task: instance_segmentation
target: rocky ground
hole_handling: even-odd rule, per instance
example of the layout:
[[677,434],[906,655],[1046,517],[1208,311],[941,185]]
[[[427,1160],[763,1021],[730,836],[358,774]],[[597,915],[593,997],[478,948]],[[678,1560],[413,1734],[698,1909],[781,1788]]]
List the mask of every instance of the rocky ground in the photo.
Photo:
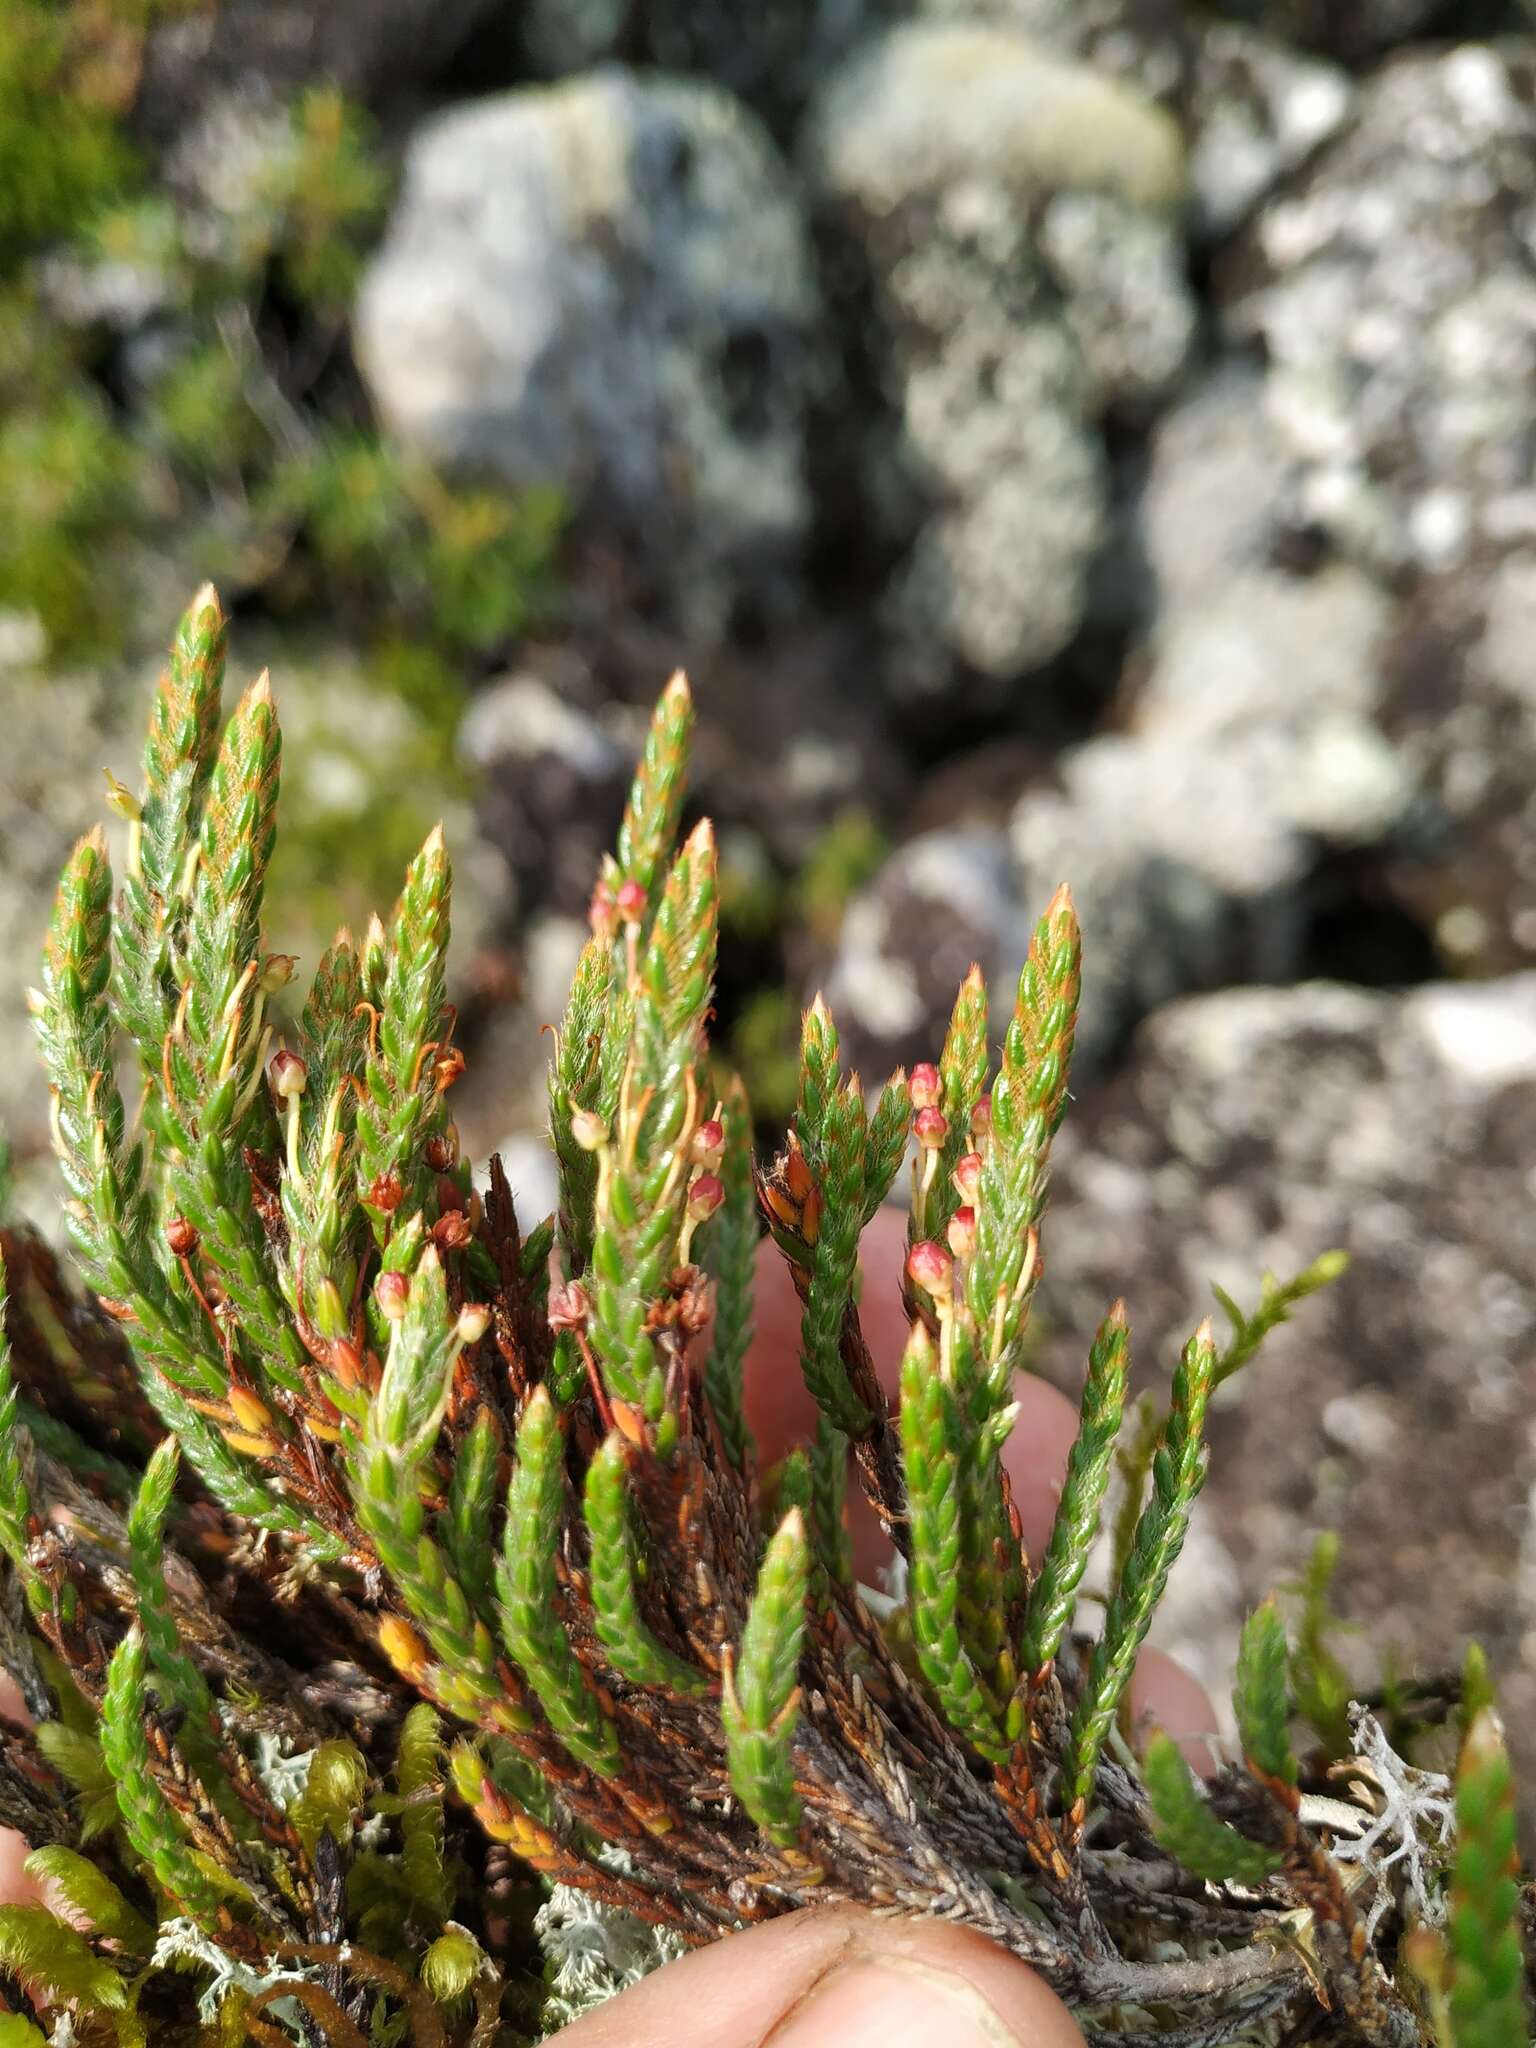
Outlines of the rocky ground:
[[[400,172],[343,343],[388,444],[459,478],[561,488],[571,509],[560,605],[478,663],[445,801],[468,804],[463,969],[475,991],[482,1052],[463,1122],[475,1148],[507,1139],[532,1194],[542,1050],[648,695],[686,658],[702,699],[699,798],[721,820],[730,921],[721,1016],[772,1104],[771,1040],[815,981],[825,985],[863,1072],[934,1053],[955,983],[973,957],[1005,979],[1055,882],[1073,883],[1088,945],[1076,1110],[1062,1141],[1049,1250],[1045,1368],[1070,1385],[1086,1332],[1124,1291],[1148,1376],[1163,1372],[1213,1278],[1239,1294],[1339,1243],[1356,1263],[1218,1414],[1216,1467],[1173,1626],[1187,1655],[1217,1673],[1243,1605],[1297,1570],[1316,1529],[1342,1531],[1341,1605],[1364,1625],[1356,1649],[1450,1664],[1474,1631],[1496,1655],[1517,1732],[1536,1699],[1536,350],[1536,9],[1405,0],[1187,7],[1165,0],[554,0],[225,7],[154,32],[134,116],[155,149],[220,135],[257,149],[272,98],[332,75],[375,109]],[[18,1000],[45,886],[102,757],[118,762],[170,599],[123,667],[66,671],[21,608],[0,620],[0,701],[15,739],[0,761],[1,1106],[24,1152],[40,1135]],[[258,586],[247,648],[344,735],[361,680],[347,634],[268,647]],[[359,770],[330,742],[313,799],[346,807]]]

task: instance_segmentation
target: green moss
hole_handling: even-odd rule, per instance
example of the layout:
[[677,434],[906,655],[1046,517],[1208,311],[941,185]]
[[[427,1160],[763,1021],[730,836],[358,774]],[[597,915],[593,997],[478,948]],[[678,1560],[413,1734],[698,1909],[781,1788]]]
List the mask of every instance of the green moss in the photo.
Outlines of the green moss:
[[455,756],[454,738],[466,695],[463,681],[440,656],[416,642],[391,642],[361,668],[339,676],[316,669],[283,692],[284,723],[300,739],[285,751],[288,827],[278,840],[270,885],[284,944],[308,955],[343,922],[360,931],[372,910],[389,911],[405,868],[435,822],[465,802],[469,784]]
[[298,525],[311,553],[315,580],[332,595],[349,589],[384,607],[384,616],[396,631],[420,633],[446,649],[486,650],[520,633],[551,593],[554,557],[564,519],[563,504],[556,492],[533,490],[516,497],[486,488],[451,490],[423,464],[361,431],[328,432],[310,451],[281,463],[260,503],[268,519]]
[[745,1004],[730,1039],[729,1062],[742,1076],[756,1118],[765,1123],[778,1123],[793,1111],[799,1089],[799,1007],[789,990],[781,985],[756,992]]
[[890,850],[890,842],[867,809],[851,805],[840,811],[817,839],[800,872],[794,888],[794,908],[799,921],[823,944],[834,942],[850,899],[875,876]]
[[[370,425],[317,418],[307,377],[285,389],[292,361],[334,358],[358,275],[388,198],[389,178],[365,113],[329,87],[300,94],[268,143],[265,162],[210,244],[204,221],[194,236],[170,194],[155,190],[122,130],[149,24],[189,0],[0,0],[0,602],[36,611],[62,655],[114,652],[135,606],[116,569],[142,545],[193,548],[199,574],[218,573],[263,590],[273,611],[351,613],[370,640],[416,639],[447,654],[493,651],[515,637],[550,600],[564,511],[555,492],[448,487],[422,463],[386,447]],[[176,317],[175,350],[125,427],[115,419],[77,337],[41,311],[28,279],[32,257],[62,243],[85,265],[111,263],[149,274]],[[267,360],[268,337],[282,334],[281,351]]]
[[272,251],[287,289],[301,302],[334,318],[346,310],[357,282],[366,249],[388,198],[388,177],[375,151],[372,130],[363,113],[332,89],[316,89],[301,96],[293,110],[290,149],[275,162],[265,195],[276,223]]
[[0,263],[10,261],[33,246],[73,231],[82,219],[137,175],[137,161],[119,128],[120,90],[115,87],[111,36],[91,37],[84,10],[35,0],[0,0]]
[[101,401],[81,382],[55,396],[0,417],[0,552],[0,605],[35,610],[55,642],[82,649],[110,645],[117,635],[115,595],[101,569],[101,547],[119,520],[133,518],[136,506],[133,454]]

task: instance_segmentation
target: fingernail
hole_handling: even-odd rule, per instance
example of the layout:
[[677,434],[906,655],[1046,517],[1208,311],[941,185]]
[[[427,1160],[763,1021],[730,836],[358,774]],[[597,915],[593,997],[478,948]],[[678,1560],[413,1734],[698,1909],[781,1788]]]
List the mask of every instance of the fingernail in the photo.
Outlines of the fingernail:
[[893,1956],[844,1964],[819,1981],[771,2032],[762,2048],[940,2048],[1018,2048],[1018,2038],[983,1997],[959,1974],[911,1958]]

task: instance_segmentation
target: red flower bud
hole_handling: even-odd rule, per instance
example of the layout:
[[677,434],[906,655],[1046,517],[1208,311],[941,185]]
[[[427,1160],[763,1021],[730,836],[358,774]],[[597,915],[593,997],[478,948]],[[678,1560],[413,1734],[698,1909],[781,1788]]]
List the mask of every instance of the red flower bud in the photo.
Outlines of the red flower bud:
[[461,1210],[451,1210],[441,1216],[433,1226],[430,1235],[441,1251],[461,1249],[471,1241],[474,1233],[467,1215]]
[[328,1368],[332,1377],[347,1391],[353,1391],[365,1382],[364,1362],[361,1354],[351,1340],[343,1337],[331,1341],[327,1355]]
[[965,1202],[974,1203],[979,1190],[982,1167],[982,1159],[979,1153],[971,1152],[964,1155],[959,1161],[952,1176],[952,1184]]
[[941,1147],[949,1135],[949,1122],[941,1110],[931,1106],[920,1109],[914,1119],[913,1130],[920,1146],[929,1151]]
[[644,914],[647,903],[647,893],[639,882],[631,878],[621,883],[616,896],[616,906],[621,919],[627,924],[639,923]]
[[946,1298],[952,1291],[952,1261],[949,1252],[935,1240],[925,1240],[913,1245],[908,1254],[907,1268],[910,1278],[920,1287],[937,1298]]
[[400,1174],[392,1168],[375,1176],[364,1199],[367,1206],[384,1215],[391,1215],[398,1210],[404,1198],[404,1185]]
[[424,1149],[424,1155],[427,1165],[436,1173],[446,1173],[457,1165],[459,1157],[456,1128],[450,1124],[447,1132],[435,1134],[429,1138]]
[[978,1140],[984,1139],[991,1130],[992,1114],[992,1100],[990,1092],[979,1097],[971,1113],[970,1126],[972,1136]]
[[957,1259],[968,1259],[974,1250],[976,1238],[976,1213],[973,1207],[965,1204],[956,1210],[948,1225],[947,1236],[950,1249]]
[[297,1054],[285,1049],[279,1049],[272,1055],[267,1068],[268,1080],[274,1094],[280,1101],[286,1101],[302,1096],[307,1084],[307,1066]]
[[691,1142],[691,1155],[696,1162],[712,1171],[719,1165],[725,1146],[725,1128],[721,1119],[712,1117],[701,1124],[694,1133]]
[[169,1218],[165,1225],[166,1242],[173,1256],[179,1259],[193,1256],[199,1248],[199,1235],[194,1226],[184,1217],[178,1214]]
[[386,1319],[393,1322],[401,1321],[407,1312],[410,1290],[409,1279],[403,1272],[388,1270],[381,1273],[375,1283],[375,1297],[380,1310]]
[[552,1284],[549,1292],[547,1316],[550,1328],[558,1331],[564,1329],[578,1330],[584,1327],[590,1310],[590,1303],[585,1290],[578,1281]]
[[695,1221],[704,1221],[719,1208],[725,1197],[724,1183],[714,1173],[703,1173],[692,1182],[688,1192],[688,1216]]
[[937,1067],[932,1062],[920,1062],[912,1068],[909,1085],[911,1101],[915,1110],[939,1106],[942,1100],[943,1084]]

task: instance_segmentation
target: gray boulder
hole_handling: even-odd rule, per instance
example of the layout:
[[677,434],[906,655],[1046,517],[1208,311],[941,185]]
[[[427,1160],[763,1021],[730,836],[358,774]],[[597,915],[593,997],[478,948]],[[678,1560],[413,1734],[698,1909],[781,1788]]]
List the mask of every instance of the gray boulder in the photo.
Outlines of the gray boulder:
[[1529,431],[1528,396],[1536,376],[1536,39],[1415,53],[1385,66],[1362,86],[1354,121],[1293,190],[1264,209],[1230,269],[1228,319],[1234,331],[1261,339],[1272,365],[1265,400],[1288,456],[1301,517],[1377,571],[1452,570],[1481,549],[1536,539],[1536,445]]
[[608,70],[553,87],[522,90],[459,108],[424,125],[410,145],[401,197],[357,303],[357,356],[387,427],[403,441],[458,469],[487,471],[511,483],[554,482],[569,491],[591,529],[617,539],[671,604],[695,645],[719,640],[740,605],[771,613],[792,603],[811,510],[803,471],[806,406],[824,368],[819,300],[789,179],[764,131],[732,99],[709,86]]
[[[1011,837],[1022,895],[1032,902],[1067,878],[1091,941],[1085,956],[1082,1049],[1087,1070],[1102,1068],[1138,1019],[1175,996],[1233,981],[1285,979],[1297,971],[1307,932],[1307,884],[1324,850],[1374,845],[1398,828],[1414,797],[1409,773],[1368,716],[1389,616],[1384,599],[1348,572],[1307,582],[1259,576],[1233,586],[1220,606],[1179,620],[1155,655],[1133,730],[1095,738],[1063,755],[1054,787],[1026,792],[1015,811]],[[1336,659],[1312,660],[1323,644]]]
[[1382,722],[1421,789],[1429,812],[1421,843],[1393,863],[1390,877],[1399,896],[1432,933],[1447,967],[1460,974],[1504,974],[1536,964],[1536,608],[1536,547],[1524,547],[1425,586],[1409,606],[1386,662]]
[[911,697],[947,690],[965,671],[993,691],[1052,660],[1075,636],[1088,601],[1090,567],[1109,534],[1108,479],[1101,424],[1106,414],[1145,415],[1179,380],[1193,336],[1194,308],[1184,281],[1177,215],[1184,191],[1183,154],[1175,124],[1135,93],[1007,28],[911,25],[869,43],[829,80],[812,111],[802,159],[854,300],[872,296],[877,330],[868,337],[884,402],[858,449],[866,503],[895,564],[882,602],[895,689]]
[[822,980],[823,990],[839,1024],[851,1064],[868,1078],[881,1077],[897,1065],[937,1059],[956,990],[973,962],[980,962],[991,984],[1003,989],[1018,975],[1042,901],[1032,906],[1019,898],[1005,835],[977,823],[918,835],[893,854],[874,883],[848,906],[835,953]]
[[1237,227],[1277,185],[1344,124],[1352,98],[1352,82],[1341,66],[1290,45],[1247,21],[1224,21],[1171,0],[918,0],[918,11],[927,21],[988,23],[1022,32],[1054,51],[1125,85],[1172,114],[1183,133],[1188,151],[1189,229],[1196,240],[1217,240]]

